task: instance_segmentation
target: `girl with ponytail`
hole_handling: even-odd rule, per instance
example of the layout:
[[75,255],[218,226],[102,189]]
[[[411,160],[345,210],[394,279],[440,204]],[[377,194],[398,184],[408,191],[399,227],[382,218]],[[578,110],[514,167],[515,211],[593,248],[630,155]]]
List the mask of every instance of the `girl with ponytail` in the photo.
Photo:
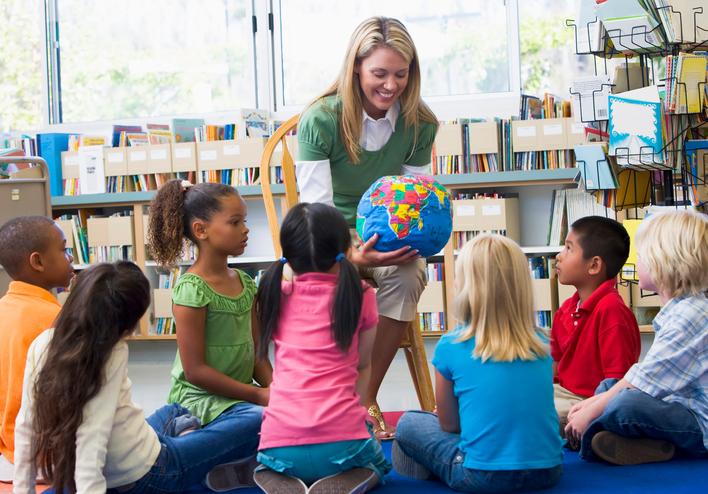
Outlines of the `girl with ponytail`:
[[37,468],[57,493],[181,493],[202,482],[216,490],[237,487],[247,482],[248,478],[240,478],[233,462],[248,448],[254,448],[260,421],[238,435],[231,433],[228,423],[213,423],[202,429],[188,410],[176,404],[163,406],[146,420],[141,409],[132,402],[128,366],[129,349],[126,339],[133,331],[150,303],[150,285],[141,270],[133,263],[121,261],[94,265],[80,273],[56,321],[55,328],[43,332],[33,343],[28,352],[23,388],[22,405],[16,421],[15,435],[16,439],[14,493],[19,494],[34,493]]
[[[360,398],[367,388],[376,326],[378,320],[375,291],[360,280],[357,268],[349,260],[351,238],[346,219],[336,208],[320,203],[300,203],[290,210],[282,223],[280,237],[283,257],[272,265],[262,278],[256,298],[256,310],[260,325],[259,357],[265,358],[269,343],[274,342],[275,362],[268,406],[264,413],[258,459],[263,464],[254,475],[257,484],[266,492],[306,493],[308,484],[313,484],[309,492],[324,492],[336,486],[338,492],[363,492],[375,486],[391,468],[366,422],[367,413]],[[292,281],[282,281],[286,263],[295,275]]]

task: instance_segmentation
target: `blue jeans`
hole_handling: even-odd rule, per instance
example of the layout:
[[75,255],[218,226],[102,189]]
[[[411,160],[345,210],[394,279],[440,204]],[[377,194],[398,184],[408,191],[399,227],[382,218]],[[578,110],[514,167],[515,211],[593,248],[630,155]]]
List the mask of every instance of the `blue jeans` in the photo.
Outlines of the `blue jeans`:
[[391,465],[385,458],[381,445],[373,436],[368,439],[339,441],[324,443],[271,448],[260,451],[258,455],[258,461],[268,468],[286,475],[296,477],[309,485],[322,478],[355,468],[366,468],[374,471],[382,484],[384,475],[391,470]]
[[[697,419],[691,411],[681,404],[661,400],[639,390],[626,388],[609,401],[603,413],[593,421],[582,436],[580,457],[584,459],[595,458],[591,446],[592,437],[599,432],[605,430],[630,438],[644,437],[669,441],[675,445],[679,453],[691,456],[706,456],[707,452],[703,442],[703,434]],[[595,395],[604,392],[616,383],[619,379],[604,379],[595,391]]]
[[409,411],[402,416],[398,423],[396,431],[396,440],[405,453],[430,471],[449,487],[457,491],[485,493],[534,490],[551,487],[557,483],[562,473],[562,465],[541,469],[513,470],[478,470],[464,467],[465,454],[458,447],[461,435],[442,431],[437,416],[429,412],[417,411]]
[[149,472],[143,477],[127,492],[131,494],[154,493],[179,493],[203,481],[207,473],[215,466],[251,456],[257,452],[263,407],[244,402],[235,404],[206,426],[183,436],[175,436],[175,420],[179,418],[183,419],[191,413],[185,408],[177,404],[163,406],[147,419],[148,423],[157,433],[162,447],[157,459]]

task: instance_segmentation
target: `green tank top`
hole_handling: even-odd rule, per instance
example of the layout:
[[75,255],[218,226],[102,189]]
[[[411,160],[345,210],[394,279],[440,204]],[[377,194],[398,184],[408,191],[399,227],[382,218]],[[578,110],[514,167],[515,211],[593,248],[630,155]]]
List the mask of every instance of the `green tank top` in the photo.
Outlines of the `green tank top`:
[[[237,269],[243,288],[242,294],[234,298],[217,293],[197,274],[187,273],[180,277],[173,290],[173,304],[196,308],[207,307],[207,313],[205,329],[205,356],[207,364],[235,380],[245,384],[253,384],[254,354],[254,345],[251,329],[251,311],[256,291],[256,283],[245,273]],[[242,401],[211,394],[205,390],[187,381],[178,352],[175,358],[171,374],[172,383],[168,398],[168,403],[178,403],[185,407],[205,425],[217,418],[220,414],[233,405]]]

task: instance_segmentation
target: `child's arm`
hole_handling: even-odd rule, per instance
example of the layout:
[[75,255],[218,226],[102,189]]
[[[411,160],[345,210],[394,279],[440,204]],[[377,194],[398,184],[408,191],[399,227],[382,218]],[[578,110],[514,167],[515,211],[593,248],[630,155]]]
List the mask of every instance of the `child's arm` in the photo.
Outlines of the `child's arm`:
[[207,307],[195,308],[174,304],[173,309],[176,325],[179,329],[177,333],[178,350],[186,379],[194,385],[202,388],[212,394],[245,401],[266,406],[268,398],[268,389],[257,387],[239,382],[208,365],[205,359],[205,331]]
[[[359,351],[358,376],[356,384],[356,389],[361,401],[366,394],[370,378],[371,370],[371,357],[376,335],[375,327],[365,330],[359,331]],[[365,407],[368,404],[362,403]]]
[[568,423],[565,429],[566,435],[579,443],[585,431],[592,422],[603,413],[607,405],[611,399],[624,389],[632,389],[635,387],[625,379],[621,379],[611,388],[607,391],[596,395],[573,406],[568,415]]
[[435,373],[436,379],[436,400],[438,417],[442,430],[452,433],[460,433],[459,402],[454,394],[453,383],[447,379],[436,369]]
[[251,314],[252,326],[252,334],[256,359],[254,367],[254,379],[259,385],[265,388],[269,387],[272,381],[273,368],[267,356],[263,359],[258,359],[260,340],[260,325],[258,317],[254,307]]

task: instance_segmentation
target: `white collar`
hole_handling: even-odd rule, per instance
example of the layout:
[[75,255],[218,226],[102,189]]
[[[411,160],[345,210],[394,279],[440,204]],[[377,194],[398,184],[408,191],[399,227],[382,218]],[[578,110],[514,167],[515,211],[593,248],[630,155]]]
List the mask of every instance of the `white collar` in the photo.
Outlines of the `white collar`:
[[393,106],[388,109],[384,117],[380,119],[375,119],[368,115],[366,111],[362,108],[363,118],[363,123],[367,120],[374,122],[380,121],[384,119],[388,120],[390,124],[393,131],[395,132],[396,123],[400,112],[400,101],[396,101]]

